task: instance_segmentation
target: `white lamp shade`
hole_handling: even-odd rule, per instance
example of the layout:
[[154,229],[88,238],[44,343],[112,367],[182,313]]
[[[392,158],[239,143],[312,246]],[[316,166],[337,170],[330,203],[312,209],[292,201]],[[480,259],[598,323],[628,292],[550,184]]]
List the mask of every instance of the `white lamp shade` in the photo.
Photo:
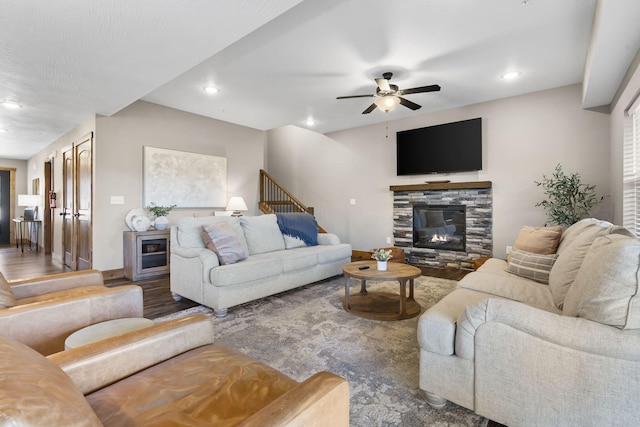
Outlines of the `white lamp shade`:
[[226,210],[237,211],[246,211],[249,209],[248,208],[242,197],[241,197],[235,196],[237,197],[231,197],[226,208]]
[[38,195],[18,195],[18,206],[29,207],[35,206],[39,206],[40,204],[40,196]]
[[389,95],[376,99],[374,102],[379,109],[385,112],[389,112],[391,111],[400,104],[400,100],[397,96]]

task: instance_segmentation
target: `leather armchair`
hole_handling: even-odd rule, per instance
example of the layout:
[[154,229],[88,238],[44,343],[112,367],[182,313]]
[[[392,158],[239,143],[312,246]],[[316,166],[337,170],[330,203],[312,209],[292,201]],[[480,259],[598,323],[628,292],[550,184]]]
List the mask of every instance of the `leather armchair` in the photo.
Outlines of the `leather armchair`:
[[198,426],[206,425],[227,426],[349,426],[349,384],[342,378],[326,372],[319,373],[300,383],[267,366],[233,350],[213,344],[213,322],[205,315],[194,315],[185,318],[159,323],[151,327],[44,357],[25,346],[0,336],[0,389],[4,397],[0,400],[0,412],[5,423],[15,425],[116,426],[165,425]]
[[72,333],[86,326],[111,319],[143,316],[143,299],[142,290],[139,286],[129,285],[110,288],[104,285],[102,273],[96,270],[62,273],[7,282],[0,272],[0,334],[23,343],[45,355],[64,350],[64,341]]

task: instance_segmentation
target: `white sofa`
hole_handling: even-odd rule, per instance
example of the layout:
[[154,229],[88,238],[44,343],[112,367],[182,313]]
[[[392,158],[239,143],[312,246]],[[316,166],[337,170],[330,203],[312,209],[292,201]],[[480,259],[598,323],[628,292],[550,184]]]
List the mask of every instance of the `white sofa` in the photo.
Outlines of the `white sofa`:
[[[351,261],[352,250],[350,244],[342,243],[336,235],[328,233],[317,233],[318,246],[307,246],[298,239],[283,235],[278,226],[275,214],[248,217],[234,217],[220,216],[182,219],[177,226],[171,226],[170,288],[175,297],[184,297],[214,309],[217,317],[226,316],[228,308],[338,275],[342,274],[342,267]],[[231,264],[221,265],[219,258],[214,251],[207,248],[202,236],[202,227],[222,222],[229,224],[239,239],[247,258]]]
[[[508,260],[491,259],[461,280],[457,288],[419,318],[418,335],[420,350],[420,386],[432,407],[442,407],[449,400],[490,419],[509,426],[636,426],[640,417],[640,298],[638,291],[640,240],[621,227],[593,219],[586,219],[575,224],[563,232],[556,253],[539,257],[555,259],[548,273],[548,284],[541,278],[536,281],[505,271],[510,268]],[[532,270],[545,270],[532,263]]]

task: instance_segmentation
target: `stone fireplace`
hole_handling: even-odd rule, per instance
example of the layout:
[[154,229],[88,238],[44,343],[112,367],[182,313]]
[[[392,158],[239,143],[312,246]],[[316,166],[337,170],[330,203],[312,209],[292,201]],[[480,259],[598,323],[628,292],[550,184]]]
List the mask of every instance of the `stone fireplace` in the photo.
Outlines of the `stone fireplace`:
[[426,267],[472,269],[474,259],[492,256],[492,190],[491,181],[454,183],[442,182],[389,187],[394,193],[394,246],[404,250],[406,259],[409,264]]

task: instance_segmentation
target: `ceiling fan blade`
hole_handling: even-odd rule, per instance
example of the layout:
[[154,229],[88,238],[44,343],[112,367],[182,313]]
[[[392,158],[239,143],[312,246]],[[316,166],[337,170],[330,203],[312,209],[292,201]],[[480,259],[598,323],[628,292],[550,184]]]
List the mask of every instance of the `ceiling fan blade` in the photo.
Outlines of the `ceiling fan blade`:
[[340,96],[335,99],[342,99],[357,98],[368,97],[372,97],[376,95],[370,94],[366,95],[362,95],[344,96]]
[[425,86],[407,89],[400,90],[398,94],[404,95],[416,93],[430,92],[439,91],[442,89],[439,85],[428,85],[430,86]]
[[399,97],[400,101],[400,104],[413,110],[416,110],[421,108],[421,106],[413,102],[401,97]]
[[373,102],[367,109],[362,112],[362,114],[368,114],[370,113],[377,108],[376,104],[374,103]]
[[381,92],[382,91],[389,92],[391,89],[389,84],[389,80],[384,78],[376,78],[375,80]]

